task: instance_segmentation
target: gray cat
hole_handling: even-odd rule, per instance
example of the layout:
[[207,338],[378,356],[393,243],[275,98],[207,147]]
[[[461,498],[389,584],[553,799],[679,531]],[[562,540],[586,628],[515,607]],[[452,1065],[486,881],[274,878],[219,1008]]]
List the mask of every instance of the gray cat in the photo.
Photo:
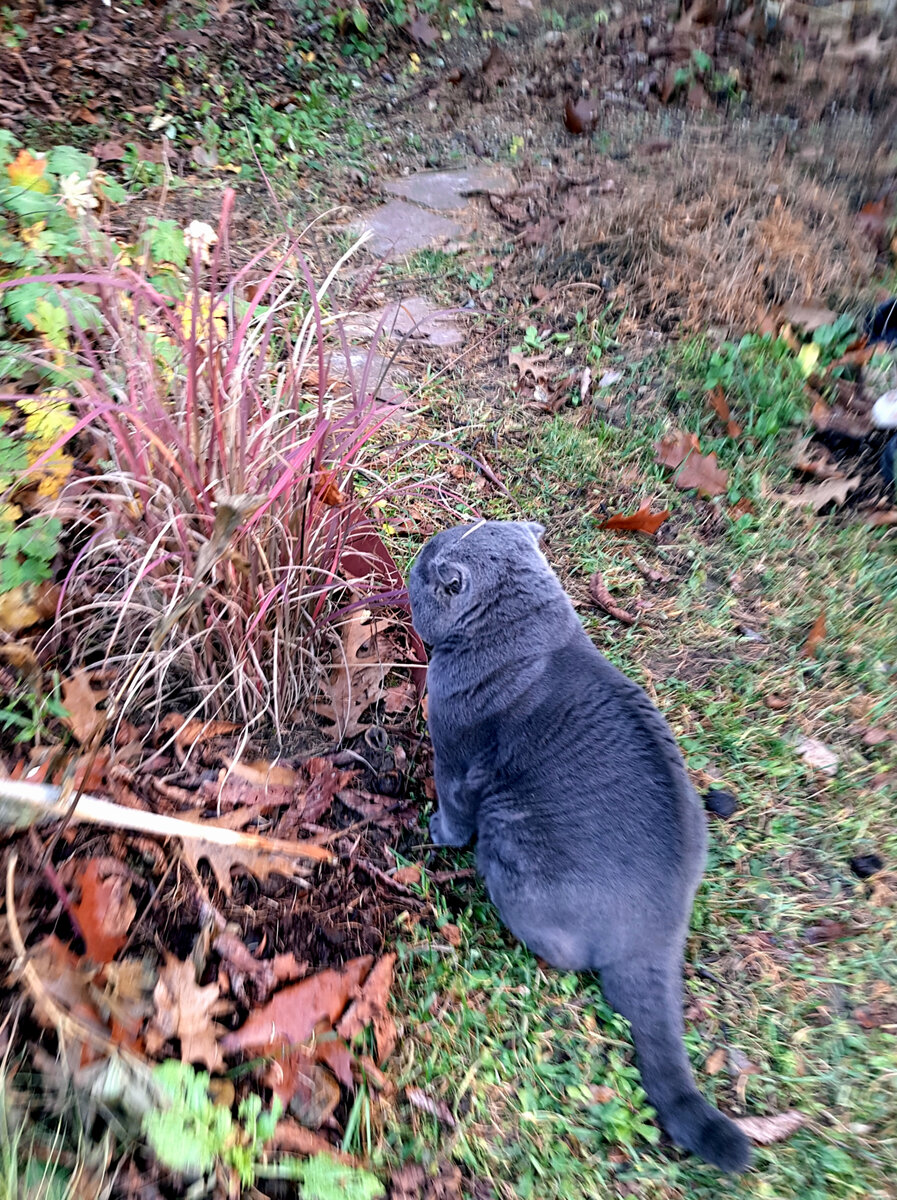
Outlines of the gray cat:
[[476,834],[478,866],[491,898],[511,932],[541,958],[563,970],[598,970],[607,1001],[630,1021],[643,1085],[673,1141],[723,1170],[738,1173],[750,1163],[749,1142],[740,1129],[699,1095],[683,1044],[682,983],[683,951],[694,893],[702,875],[706,848],[705,818],[668,725],[641,688],[610,665],[591,642],[538,544],[544,528],[532,523],[484,522],[443,531],[426,543],[411,571],[409,587],[414,627],[432,650],[429,671],[429,717],[439,807],[429,823],[433,843],[463,847]]

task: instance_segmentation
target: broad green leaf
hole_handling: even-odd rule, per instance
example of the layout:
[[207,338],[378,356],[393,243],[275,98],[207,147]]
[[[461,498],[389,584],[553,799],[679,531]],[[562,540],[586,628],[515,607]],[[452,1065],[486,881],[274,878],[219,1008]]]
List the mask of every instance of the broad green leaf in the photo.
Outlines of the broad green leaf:
[[149,235],[151,254],[156,263],[170,263],[178,268],[183,268],[187,262],[188,254],[183,232],[173,220],[162,220],[153,218],[150,222]]
[[86,179],[90,172],[98,167],[97,159],[73,147],[62,145],[54,148],[49,154],[48,169],[50,173],[59,177],[75,174],[80,178]]

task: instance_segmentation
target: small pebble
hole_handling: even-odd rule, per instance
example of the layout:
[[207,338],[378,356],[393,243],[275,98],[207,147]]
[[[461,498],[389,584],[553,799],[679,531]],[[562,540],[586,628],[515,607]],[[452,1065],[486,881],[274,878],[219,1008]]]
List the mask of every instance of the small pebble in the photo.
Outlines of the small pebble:
[[850,867],[854,874],[861,879],[866,879],[870,877],[883,869],[884,863],[882,858],[877,853],[870,853],[856,856],[850,860]]
[[731,792],[721,789],[715,789],[705,794],[704,801],[707,811],[723,819],[727,819],[735,813],[738,807],[738,800]]

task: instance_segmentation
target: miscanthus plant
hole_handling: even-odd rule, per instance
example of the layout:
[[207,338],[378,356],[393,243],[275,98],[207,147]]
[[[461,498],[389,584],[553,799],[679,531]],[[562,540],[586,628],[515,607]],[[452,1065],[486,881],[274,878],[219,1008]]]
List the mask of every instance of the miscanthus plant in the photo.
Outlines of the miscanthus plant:
[[[153,278],[134,257],[110,250],[106,264],[66,273],[32,275],[0,287],[45,287],[64,308],[68,288],[90,296],[93,318],[89,328],[70,320],[72,368],[64,391],[76,419],[29,468],[33,473],[64,451],[78,464],[46,510],[62,523],[65,551],[55,625],[44,646],[60,662],[104,668],[119,717],[175,703],[205,717],[217,716],[282,729],[317,690],[338,638],[340,616],[360,606],[402,604],[401,575],[378,531],[384,503],[402,508],[435,484],[400,462],[414,444],[396,434],[395,409],[378,401],[374,350],[335,386],[329,366],[333,351],[352,361],[330,295],[349,252],[319,281],[295,245],[269,248],[238,270],[228,271],[226,249],[234,197],[226,193],[218,229],[191,224],[168,257],[185,253],[185,270]],[[25,393],[0,386],[0,402],[21,403]]]

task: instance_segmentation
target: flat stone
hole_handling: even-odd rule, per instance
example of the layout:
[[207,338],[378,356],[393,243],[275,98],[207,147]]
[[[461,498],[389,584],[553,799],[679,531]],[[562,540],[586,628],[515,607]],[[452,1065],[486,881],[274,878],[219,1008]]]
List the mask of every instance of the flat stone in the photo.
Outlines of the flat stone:
[[381,336],[444,347],[462,344],[467,336],[459,325],[455,314],[436,307],[426,297],[414,296],[397,301],[393,301],[374,311],[355,314],[346,321],[345,330],[347,336],[368,340],[375,336],[379,328]]
[[438,241],[456,238],[462,233],[462,227],[453,221],[404,201],[396,199],[360,217],[348,227],[356,234],[370,229],[373,236],[365,245],[365,249],[377,256],[398,256],[424,249]]
[[389,181],[384,184],[384,191],[394,196],[398,196],[437,211],[450,212],[461,210],[469,203],[468,198],[473,192],[501,193],[513,186],[513,180],[509,173],[498,168],[482,166],[475,166],[468,169],[420,172],[405,178]]

